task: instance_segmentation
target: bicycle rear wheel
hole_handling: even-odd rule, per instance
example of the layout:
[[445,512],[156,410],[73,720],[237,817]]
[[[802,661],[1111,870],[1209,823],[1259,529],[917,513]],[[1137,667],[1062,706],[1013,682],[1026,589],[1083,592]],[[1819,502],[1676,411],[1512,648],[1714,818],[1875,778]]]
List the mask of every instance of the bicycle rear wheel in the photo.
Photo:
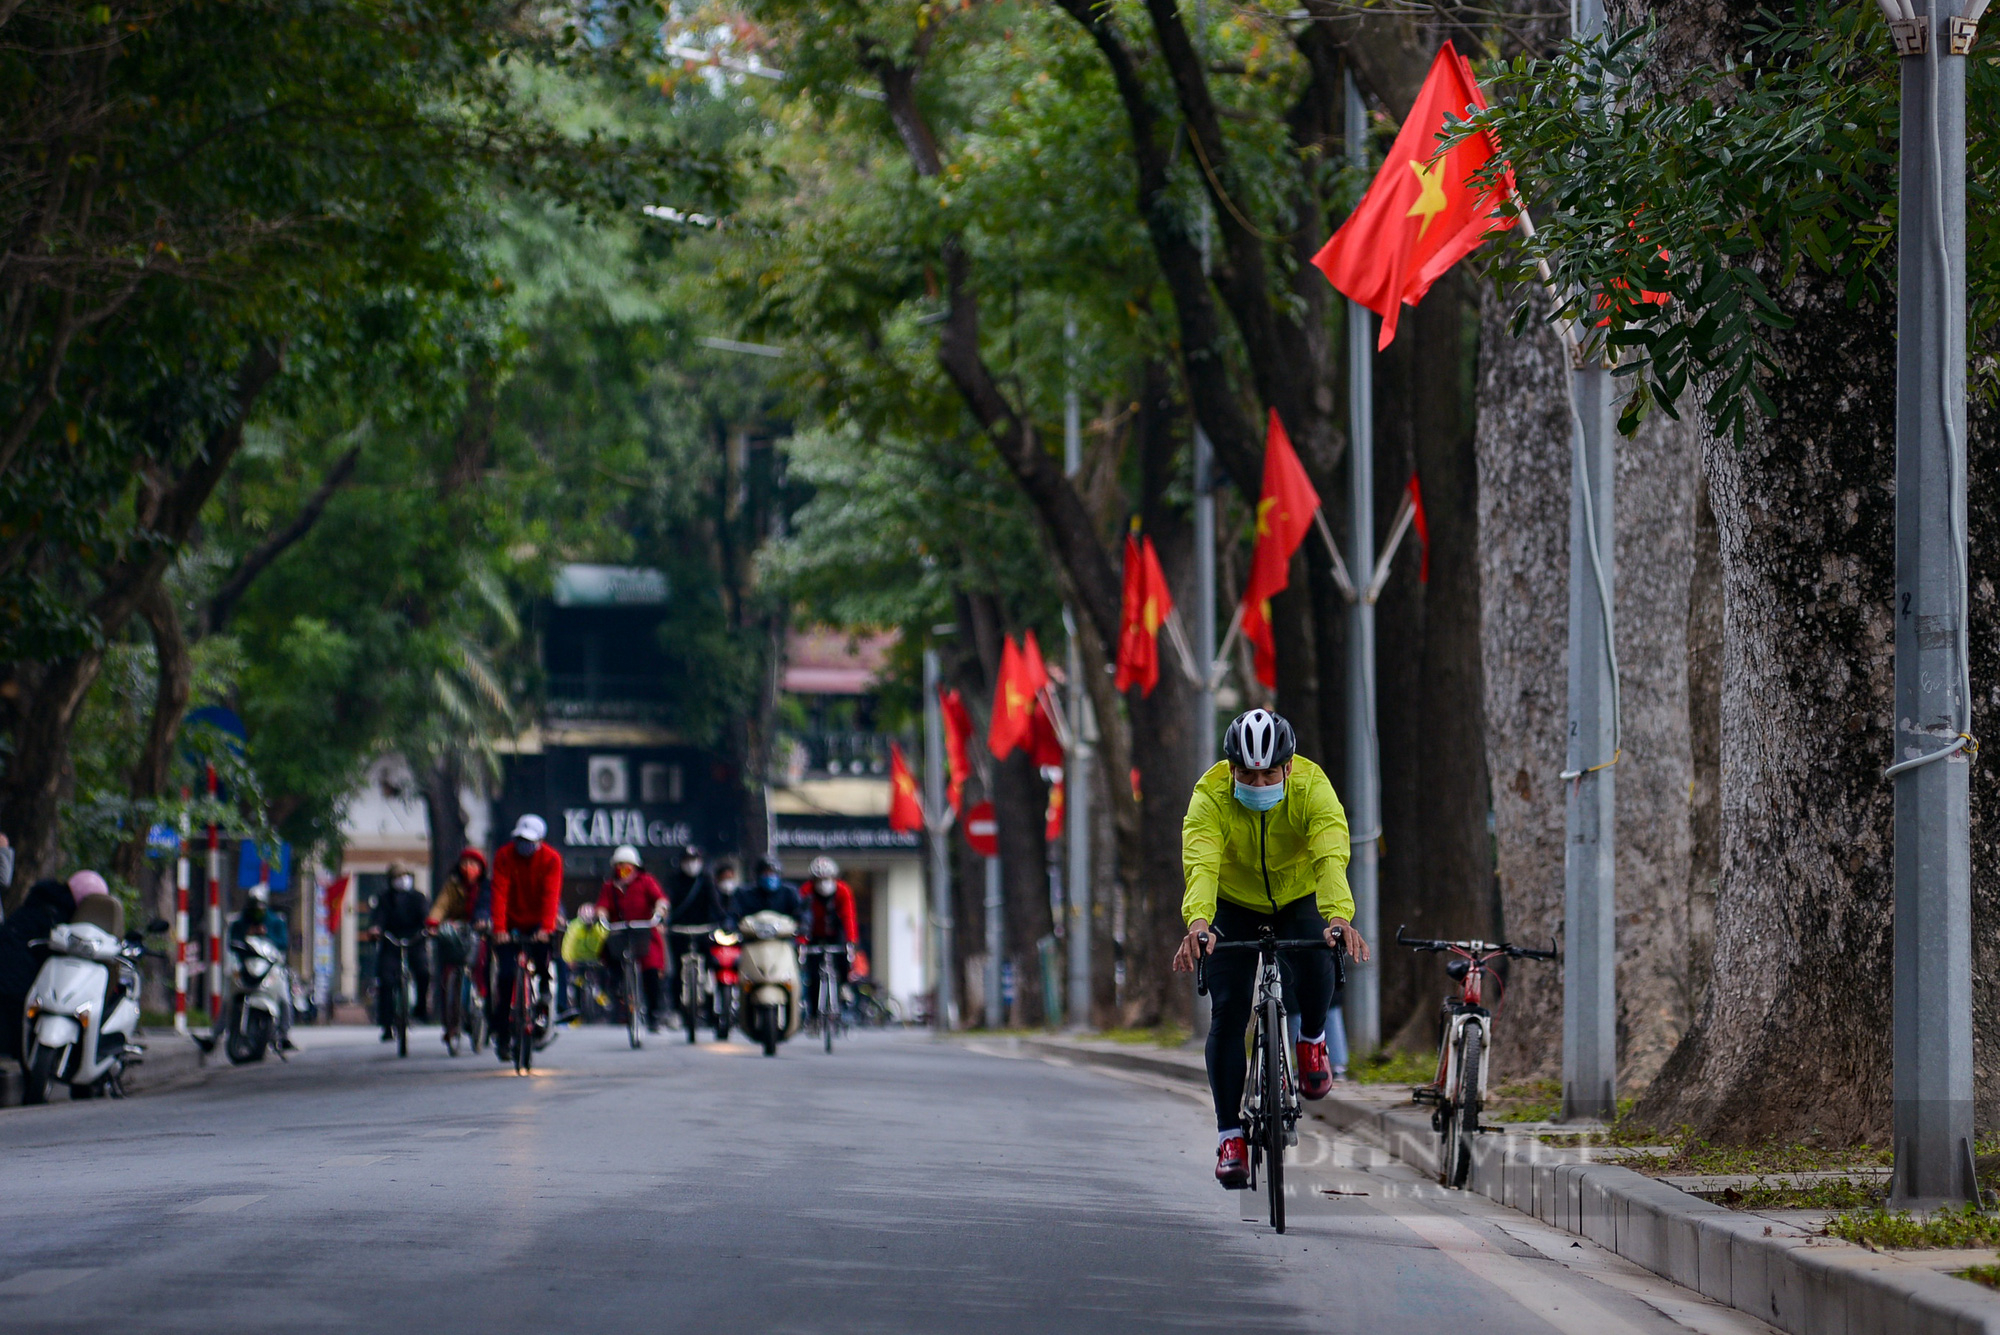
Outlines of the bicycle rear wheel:
[[412,1005],[411,998],[412,986],[406,960],[399,973],[395,1011],[394,1015],[398,1058],[406,1058],[408,1054],[408,1034]]
[[832,967],[830,957],[821,956],[820,998],[820,1018],[825,1053],[829,1055],[833,1052],[835,1031],[838,1015],[838,1000],[836,976]]
[[1441,1181],[1449,1188],[1463,1188],[1469,1177],[1472,1139],[1477,1133],[1482,1100],[1480,1083],[1483,1049],[1483,1032],[1477,1024],[1469,1023],[1464,1026],[1458,1061],[1458,1099],[1454,1106],[1446,1110],[1446,1150],[1441,1168]]
[[1281,1008],[1275,999],[1268,1003],[1261,1055],[1265,1099],[1263,1134],[1268,1162],[1266,1180],[1270,1219],[1274,1231],[1281,1234],[1285,1231],[1285,1212],[1283,1158],[1285,1149],[1286,1069],[1283,1047],[1287,1032]]
[[680,1005],[687,1043],[692,1044],[697,1042],[696,1026],[700,1017],[701,977],[702,962],[699,956],[691,952],[682,957],[680,972]]

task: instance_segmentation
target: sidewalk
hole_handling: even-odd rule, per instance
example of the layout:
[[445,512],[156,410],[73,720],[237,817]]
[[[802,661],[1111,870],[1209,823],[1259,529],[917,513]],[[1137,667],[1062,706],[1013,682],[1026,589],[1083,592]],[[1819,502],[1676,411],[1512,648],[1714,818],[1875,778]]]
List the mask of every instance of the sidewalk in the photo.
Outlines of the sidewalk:
[[[1594,1151],[1544,1145],[1538,1124],[1476,1139],[1469,1190],[1590,1240],[1675,1283],[1798,1335],[2000,1335],[2000,1292],[1943,1272],[1997,1259],[1993,1252],[1880,1252],[1813,1233],[1813,1219],[1794,1212],[1755,1213],[1728,1209],[1621,1166],[1592,1161]],[[1437,1140],[1428,1115],[1410,1103],[1407,1087],[1339,1085],[1327,1099],[1308,1105],[1310,1115],[1428,1172],[1435,1172]],[[1203,1058],[1197,1052],[1050,1036],[1020,1036],[1020,1047],[1042,1054],[1206,1084]]]
[[[209,1072],[209,1060],[192,1039],[182,1037],[169,1028],[145,1030],[137,1039],[147,1048],[144,1062],[128,1068],[123,1082],[127,1096],[158,1091],[205,1080]],[[10,1059],[0,1057],[0,1108],[17,1107],[22,1104],[23,1082],[21,1067]],[[68,1102],[67,1090],[57,1090],[52,1097]]]

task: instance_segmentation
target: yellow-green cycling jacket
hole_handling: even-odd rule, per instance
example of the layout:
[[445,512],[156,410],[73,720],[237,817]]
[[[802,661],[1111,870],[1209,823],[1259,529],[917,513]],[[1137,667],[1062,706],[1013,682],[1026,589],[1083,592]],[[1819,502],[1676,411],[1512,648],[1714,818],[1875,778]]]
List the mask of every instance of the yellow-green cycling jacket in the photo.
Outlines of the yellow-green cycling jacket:
[[1183,825],[1184,921],[1213,919],[1218,897],[1265,914],[1311,894],[1324,918],[1351,920],[1354,907],[1345,872],[1350,853],[1346,815],[1325,772],[1311,760],[1295,758],[1282,800],[1268,812],[1252,812],[1235,799],[1231,768],[1225,761],[1214,765],[1195,785]]

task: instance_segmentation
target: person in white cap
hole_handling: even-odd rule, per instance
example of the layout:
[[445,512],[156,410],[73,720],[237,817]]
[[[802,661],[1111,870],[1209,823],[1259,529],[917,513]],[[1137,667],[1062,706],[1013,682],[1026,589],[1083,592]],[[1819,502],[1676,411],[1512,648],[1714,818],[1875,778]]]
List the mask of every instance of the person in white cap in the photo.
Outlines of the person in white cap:
[[513,1061],[511,1001],[515,976],[523,946],[506,938],[511,931],[532,934],[527,948],[534,968],[545,967],[549,941],[558,924],[564,863],[560,853],[545,842],[547,824],[539,815],[525,814],[515,824],[511,840],[496,851],[493,861],[492,925],[498,974],[490,999],[490,1023],[500,1061]]

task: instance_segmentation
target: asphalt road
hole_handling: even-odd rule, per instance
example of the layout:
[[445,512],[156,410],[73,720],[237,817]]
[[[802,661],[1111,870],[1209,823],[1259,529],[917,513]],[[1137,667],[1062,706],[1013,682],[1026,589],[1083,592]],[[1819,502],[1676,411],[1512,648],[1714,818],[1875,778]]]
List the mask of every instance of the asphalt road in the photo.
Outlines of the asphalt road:
[[128,1100],[0,1111],[0,1330],[509,1332],[1115,1332],[1189,1328],[1300,1332],[1765,1332],[1769,1329],[1484,1199],[1444,1192],[1351,1142],[1309,1131],[1301,1141],[1286,1236],[1263,1223],[1262,1199],[1212,1184],[1213,1131],[1203,1100],[1165,1082],[1019,1056],[1002,1043],[936,1043],[921,1035],[862,1034],[831,1057],[798,1043],[771,1060],[743,1044],[689,1046],[666,1034],[633,1053],[618,1030],[567,1031],[528,1078],[486,1056],[448,1059],[429,1030],[402,1062],[364,1030],[310,1030],[290,1064],[219,1073],[202,1086]]

